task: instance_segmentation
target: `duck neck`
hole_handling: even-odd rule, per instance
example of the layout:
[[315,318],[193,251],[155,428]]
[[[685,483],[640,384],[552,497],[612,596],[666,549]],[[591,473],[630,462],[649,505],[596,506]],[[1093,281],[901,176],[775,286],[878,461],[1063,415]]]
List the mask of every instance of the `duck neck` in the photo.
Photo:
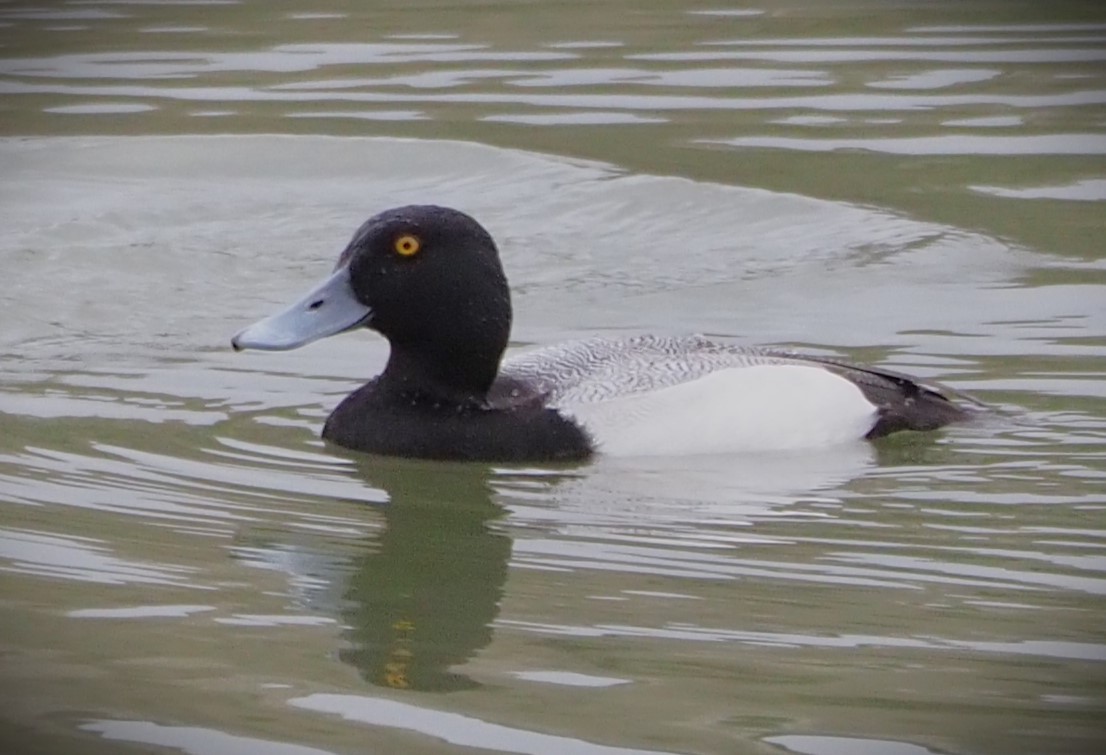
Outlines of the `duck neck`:
[[503,348],[482,348],[473,344],[458,343],[446,344],[442,348],[428,349],[425,343],[414,349],[400,344],[392,343],[388,362],[378,381],[379,388],[405,401],[437,403],[459,407],[481,406],[485,403],[487,393],[496,377]]

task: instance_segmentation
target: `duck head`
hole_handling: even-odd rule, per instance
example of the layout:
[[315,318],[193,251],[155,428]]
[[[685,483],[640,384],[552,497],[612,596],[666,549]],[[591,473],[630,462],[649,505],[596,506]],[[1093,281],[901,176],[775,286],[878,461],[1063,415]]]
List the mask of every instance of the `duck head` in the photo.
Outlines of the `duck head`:
[[329,277],[288,308],[242,330],[231,339],[234,349],[288,350],[321,338],[365,326],[378,332],[390,342],[390,359],[380,379],[380,386],[401,392],[416,392],[448,399],[482,399],[494,380],[509,337],[512,316],[508,285],[493,238],[477,221],[462,212],[444,207],[419,205],[390,209],[369,219],[355,233]]

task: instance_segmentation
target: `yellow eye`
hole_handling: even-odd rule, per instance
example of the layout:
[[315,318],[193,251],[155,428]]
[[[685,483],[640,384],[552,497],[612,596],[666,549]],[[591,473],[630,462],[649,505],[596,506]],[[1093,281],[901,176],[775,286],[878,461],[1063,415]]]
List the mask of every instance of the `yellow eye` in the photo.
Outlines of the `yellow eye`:
[[418,237],[408,234],[397,238],[394,243],[394,250],[400,255],[406,257],[412,256],[419,252],[421,248],[421,242]]

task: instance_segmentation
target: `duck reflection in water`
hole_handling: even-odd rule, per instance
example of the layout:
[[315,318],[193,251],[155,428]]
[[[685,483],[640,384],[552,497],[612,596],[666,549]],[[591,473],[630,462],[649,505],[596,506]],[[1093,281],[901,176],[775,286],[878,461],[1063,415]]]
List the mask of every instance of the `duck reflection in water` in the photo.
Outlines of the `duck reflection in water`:
[[[342,618],[350,645],[338,654],[374,685],[424,691],[451,691],[479,686],[458,669],[491,642],[515,543],[501,523],[507,513],[499,501],[510,498],[520,479],[530,480],[524,490],[533,495],[532,476],[507,474],[482,464],[432,462],[348,453],[351,473],[373,488],[383,489],[390,496],[383,508],[386,526],[357,556],[343,596]],[[584,467],[542,468],[541,488],[555,497],[555,508],[568,522],[579,516],[583,522],[595,513],[596,501],[608,501],[604,516],[610,526],[640,527],[643,519],[658,529],[753,524],[796,502],[796,496],[829,489],[864,475],[873,466],[872,445],[858,443],[822,453],[726,459],[668,459],[609,460]]]
[[357,667],[365,679],[377,686],[428,691],[450,691],[476,687],[477,683],[456,670],[490,642],[504,588],[512,546],[511,538],[495,524],[505,511],[493,501],[492,470],[483,465],[430,463],[407,460],[349,455],[356,462],[355,473],[373,487],[384,489],[391,497],[384,510],[386,526],[374,548],[360,557],[346,591],[342,615],[350,645],[339,653],[341,660]]

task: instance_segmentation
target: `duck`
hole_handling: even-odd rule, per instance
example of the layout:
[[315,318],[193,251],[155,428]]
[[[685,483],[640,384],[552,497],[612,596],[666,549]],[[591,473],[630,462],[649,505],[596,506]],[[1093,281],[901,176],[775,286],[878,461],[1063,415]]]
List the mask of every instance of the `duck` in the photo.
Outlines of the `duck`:
[[330,275],[289,307],[241,330],[230,340],[234,350],[288,350],[343,332],[367,328],[387,339],[390,353],[382,372],[339,402],[321,429],[323,440],[362,453],[439,460],[531,463],[584,461],[598,454],[641,456],[793,451],[882,438],[903,431],[932,431],[968,418],[973,410],[953,392],[893,371],[780,349],[748,347],[695,335],[598,336],[541,347],[504,358],[511,334],[512,308],[509,285],[495,240],[477,220],[460,210],[434,205],[409,205],[380,212],[363,223],[342,252]]

